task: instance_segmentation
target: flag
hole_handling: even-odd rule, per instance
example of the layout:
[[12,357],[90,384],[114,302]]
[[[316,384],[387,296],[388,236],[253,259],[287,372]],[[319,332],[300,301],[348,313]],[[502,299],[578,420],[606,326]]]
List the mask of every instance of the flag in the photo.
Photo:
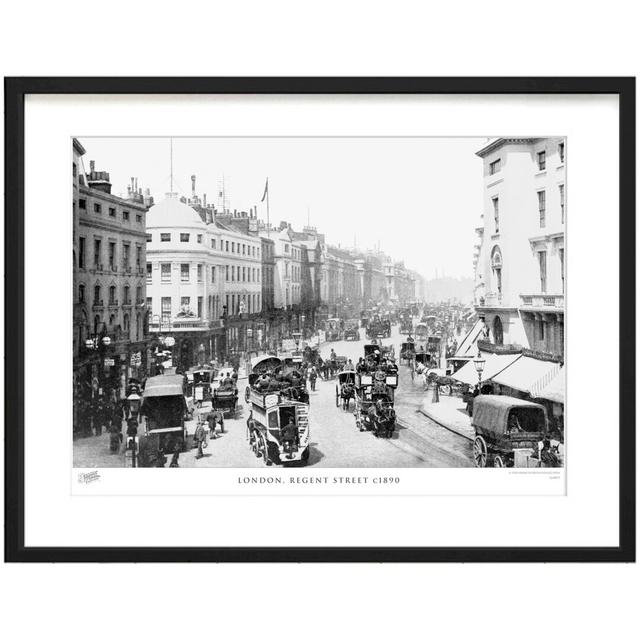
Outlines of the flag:
[[268,177],[266,180],[264,192],[262,197],[261,202],[263,202],[268,194]]

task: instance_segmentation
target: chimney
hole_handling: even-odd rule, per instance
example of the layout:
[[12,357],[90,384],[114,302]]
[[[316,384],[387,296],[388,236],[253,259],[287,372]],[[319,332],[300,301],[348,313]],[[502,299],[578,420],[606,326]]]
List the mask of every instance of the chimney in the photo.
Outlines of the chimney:
[[92,174],[95,170],[95,162],[96,161],[92,160],[90,162],[90,171]]
[[135,191],[134,184],[134,179],[135,181],[134,177],[131,177],[131,190],[134,191]]
[[135,181],[135,192],[138,192],[138,180],[136,176]]
[[192,196],[195,197],[196,189],[196,175],[192,175],[191,177],[192,185]]
[[206,209],[207,203],[207,195],[205,192],[203,195],[203,205]]

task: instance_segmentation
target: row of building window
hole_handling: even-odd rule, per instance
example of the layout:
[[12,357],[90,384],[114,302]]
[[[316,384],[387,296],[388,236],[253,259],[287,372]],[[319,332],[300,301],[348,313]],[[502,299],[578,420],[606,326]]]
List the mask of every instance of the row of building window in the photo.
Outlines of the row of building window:
[[[108,287],[108,296],[107,305],[132,305],[130,293],[131,288],[126,284],[123,288],[123,298],[121,303],[116,297],[117,293],[117,288],[114,284]],[[102,286],[98,284],[94,285],[93,306],[104,306],[104,301],[102,297]],[[84,284],[80,284],[78,288],[78,302],[83,303],[88,302],[86,298],[86,288]],[[136,304],[143,304],[142,291],[142,286],[136,287]]]
[[[225,282],[260,282],[261,278],[260,269],[252,267],[243,267],[232,265],[225,265]],[[160,263],[161,283],[169,285],[172,281],[172,263]],[[180,283],[190,283],[190,263],[180,263]],[[198,264],[196,269],[197,273],[197,282],[203,282],[204,269],[202,264]],[[146,268],[147,283],[152,283],[152,263],[147,263]],[[210,271],[210,283],[216,283],[216,266],[211,266]]]
[[[546,170],[546,149],[537,153],[537,162],[538,170],[542,171]],[[501,158],[499,158],[489,164],[489,174],[493,175],[497,173],[501,170]],[[565,144],[563,142],[558,144],[558,154],[561,164],[564,164],[565,160]]]
[[[260,249],[255,246],[232,241],[220,240],[220,250],[223,251],[256,258],[260,259]],[[172,234],[168,232],[160,233],[160,242],[171,242]],[[190,243],[191,233],[179,233],[181,243]],[[210,248],[216,250],[218,243],[216,238],[210,238]],[[203,234],[196,234],[196,243],[203,244]],[[153,234],[149,233],[146,237],[147,242],[153,242]]]
[[[97,214],[102,214],[103,206],[101,202],[93,202],[93,211]],[[87,210],[87,200],[84,198],[78,198],[78,206],[80,210]],[[115,207],[108,207],[108,216],[115,219],[117,216],[117,211]],[[122,221],[130,221],[130,212],[127,210],[122,210]],[[135,213],[135,219],[136,223],[142,223],[142,213]]]
[[[539,224],[540,228],[546,228],[546,191],[544,190],[537,191],[539,218]],[[494,221],[494,225],[495,233],[499,233],[500,226],[499,209],[499,197],[492,198]],[[565,191],[564,184],[558,185],[560,200],[561,224],[565,224]]]
[[[499,249],[495,248],[492,255],[492,269],[495,287],[498,294],[502,295],[502,267],[503,269],[502,258]],[[547,293],[547,250],[541,250],[537,252],[539,273],[540,293]],[[561,293],[564,294],[565,288],[565,276],[564,253],[564,248],[558,249],[558,255],[560,263],[561,289]]]
[[[93,268],[99,270],[103,270],[104,266],[102,253],[103,249],[102,244],[102,239],[94,237],[93,250]],[[107,265],[109,270],[114,271],[118,271],[117,256],[117,245],[116,241],[108,241]],[[130,271],[131,267],[131,244],[123,241],[121,251],[121,266],[124,271]],[[78,266],[81,270],[87,268],[86,237],[79,237],[78,258]],[[142,270],[142,245],[135,245],[135,264],[136,270]]]

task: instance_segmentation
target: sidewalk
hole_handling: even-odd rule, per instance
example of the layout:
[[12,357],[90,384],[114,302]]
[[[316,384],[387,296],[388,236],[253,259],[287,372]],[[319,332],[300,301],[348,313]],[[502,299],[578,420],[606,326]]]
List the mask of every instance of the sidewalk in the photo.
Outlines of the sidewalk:
[[471,419],[466,412],[466,405],[461,398],[453,396],[440,395],[437,403],[432,403],[433,390],[429,389],[426,398],[418,411],[441,426],[473,442],[476,433],[471,425]]

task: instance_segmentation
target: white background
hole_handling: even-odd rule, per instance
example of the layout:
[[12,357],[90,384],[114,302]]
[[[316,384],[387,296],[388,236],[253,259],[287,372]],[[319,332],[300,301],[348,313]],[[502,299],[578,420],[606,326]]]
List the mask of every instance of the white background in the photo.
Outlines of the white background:
[[[161,9],[159,3],[140,4],[112,2],[91,14],[91,5],[56,3],[13,3],[3,16],[2,56],[4,73],[11,75],[278,75],[637,75],[636,22],[623,2],[570,4],[543,1],[522,8],[511,2],[441,4],[435,8],[423,3],[324,3],[304,13],[301,3],[271,2],[249,7],[242,4],[182,3]],[[2,568],[3,624],[11,637],[40,637],[61,631],[69,638],[105,638],[150,633],[151,621],[141,613],[148,594],[160,585],[183,593],[185,602],[202,593],[202,614],[195,614],[188,608],[163,615],[161,629],[152,631],[155,637],[184,636],[188,631],[244,638],[252,631],[263,637],[301,635],[316,637],[352,635],[389,638],[409,636],[464,637],[624,637],[637,630],[637,566],[512,566],[490,565],[454,566],[289,566],[285,567],[189,566],[158,567],[57,565]],[[286,628],[271,597],[260,598],[266,592],[303,594],[302,603]],[[519,599],[525,605],[501,606],[499,622],[484,605],[483,593]],[[44,193],[41,216],[68,214],[51,208]],[[599,188],[600,166],[593,168],[594,190]],[[601,163],[600,140],[594,137],[595,158]],[[381,591],[387,595],[389,608],[380,607]],[[607,396],[593,393],[600,402]]]
[[[372,484],[362,500],[345,489],[336,500],[308,494],[334,493],[335,487],[302,487],[286,498],[269,486],[270,496],[232,484],[235,470],[181,471],[174,477],[155,469],[135,474],[129,470],[103,471],[103,481],[83,488],[86,499],[70,495],[70,483],[78,479],[71,469],[71,404],[60,400],[72,397],[71,376],[57,376],[42,386],[42,344],[37,340],[27,340],[25,364],[27,391],[25,414],[26,451],[26,545],[146,546],[152,529],[154,545],[229,546],[383,546],[391,542],[397,546],[615,546],[618,541],[618,468],[613,457],[594,474],[593,461],[601,455],[602,429],[608,429],[607,446],[617,451],[617,412],[613,403],[585,402],[583,392],[594,355],[585,345],[593,340],[593,324],[584,321],[593,313],[593,291],[606,291],[609,308],[608,339],[612,349],[616,346],[617,261],[594,261],[593,247],[602,246],[615,255],[617,247],[618,113],[616,96],[356,96],[153,96],[33,96],[26,97],[25,136],[26,336],[36,336],[42,323],[41,309],[59,309],[47,319],[47,331],[58,338],[47,346],[47,358],[71,368],[71,216],[41,215],[43,192],[53,212],[71,209],[68,175],[71,135],[93,133],[97,135],[252,135],[261,130],[265,135],[468,135],[502,131],[503,135],[564,135],[567,140],[567,308],[565,326],[568,377],[566,414],[568,487],[567,496],[541,497],[545,493],[563,494],[563,483],[543,475],[521,475],[453,469],[404,469],[395,471],[402,483],[371,496]],[[55,434],[43,448],[41,407],[56,407]],[[38,256],[45,256],[53,246],[58,250],[47,258],[48,272],[57,272],[56,287],[43,287]],[[593,138],[604,161],[598,171],[599,189],[593,190]],[[617,364],[612,360],[607,385],[617,389]],[[238,500],[222,496],[186,497],[202,491],[243,496]],[[422,219],[400,221],[428,234]],[[108,496],[125,492],[137,496],[123,500]],[[603,210],[610,212],[606,226],[601,224]],[[407,498],[417,490],[431,495]],[[255,521],[265,522],[264,530],[256,530]],[[303,473],[318,475],[323,471],[310,469]],[[459,494],[450,501],[441,495]]]

